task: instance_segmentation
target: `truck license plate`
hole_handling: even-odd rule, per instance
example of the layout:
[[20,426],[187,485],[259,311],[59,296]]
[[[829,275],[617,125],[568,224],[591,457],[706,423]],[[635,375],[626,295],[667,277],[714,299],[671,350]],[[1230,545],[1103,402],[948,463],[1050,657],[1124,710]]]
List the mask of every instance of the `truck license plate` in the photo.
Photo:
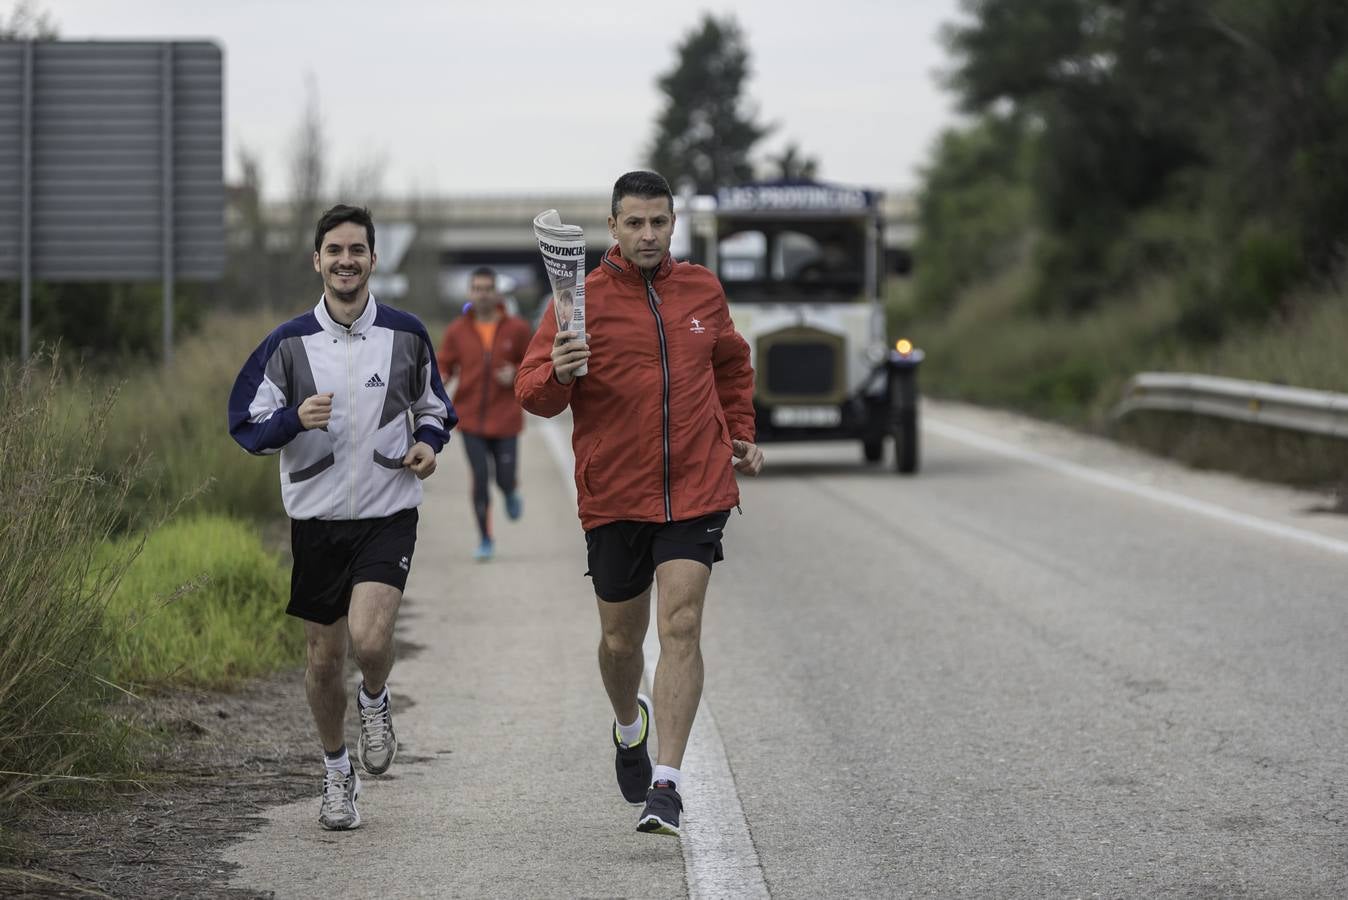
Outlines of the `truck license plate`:
[[835,406],[780,406],[772,409],[771,419],[773,426],[788,427],[833,427],[841,424],[841,409]]

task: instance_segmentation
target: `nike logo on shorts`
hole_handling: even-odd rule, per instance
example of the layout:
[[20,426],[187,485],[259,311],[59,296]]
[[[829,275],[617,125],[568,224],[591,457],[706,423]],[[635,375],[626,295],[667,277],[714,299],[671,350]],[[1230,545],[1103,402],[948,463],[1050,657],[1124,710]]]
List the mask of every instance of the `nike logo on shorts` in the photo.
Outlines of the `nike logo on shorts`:
[[716,532],[721,530],[721,528],[717,527],[719,528],[712,528],[706,529],[706,533],[711,533]]

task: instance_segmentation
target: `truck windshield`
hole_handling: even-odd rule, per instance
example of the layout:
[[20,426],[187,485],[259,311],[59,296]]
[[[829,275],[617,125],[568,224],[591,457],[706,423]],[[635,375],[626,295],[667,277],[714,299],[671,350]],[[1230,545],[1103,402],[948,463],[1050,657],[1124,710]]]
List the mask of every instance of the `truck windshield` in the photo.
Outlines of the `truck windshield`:
[[785,302],[796,298],[816,302],[844,302],[858,299],[865,294],[866,264],[865,243],[867,232],[863,224],[853,220],[844,221],[811,219],[798,221],[722,220],[718,229],[718,274],[730,298],[739,302]]

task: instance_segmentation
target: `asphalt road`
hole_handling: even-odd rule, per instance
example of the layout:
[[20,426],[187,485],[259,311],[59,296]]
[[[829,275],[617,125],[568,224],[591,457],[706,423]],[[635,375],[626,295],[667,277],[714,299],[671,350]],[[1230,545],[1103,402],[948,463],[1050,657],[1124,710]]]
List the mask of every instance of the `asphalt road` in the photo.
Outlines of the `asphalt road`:
[[764,889],[774,897],[1342,897],[1348,894],[1348,520],[1308,511],[1325,498],[1182,469],[1062,430],[961,406],[927,404],[921,474],[911,478],[864,466],[853,444],[769,445],[766,475],[743,485],[743,512],[727,526],[727,561],[716,569],[704,627],[707,683],[681,840],[635,834],[635,813],[615,792],[607,733],[609,714],[593,660],[598,632],[573,502],[539,422],[532,422],[523,445],[527,510],[522,522],[499,524],[499,559],[476,566],[462,452],[452,445],[429,489],[400,635],[420,648],[399,661],[392,680],[401,754],[390,775],[366,780],[360,831],[332,835],[317,828],[317,800],[272,809],[266,826],[230,851],[237,886],[280,896],[642,897],[733,896]]

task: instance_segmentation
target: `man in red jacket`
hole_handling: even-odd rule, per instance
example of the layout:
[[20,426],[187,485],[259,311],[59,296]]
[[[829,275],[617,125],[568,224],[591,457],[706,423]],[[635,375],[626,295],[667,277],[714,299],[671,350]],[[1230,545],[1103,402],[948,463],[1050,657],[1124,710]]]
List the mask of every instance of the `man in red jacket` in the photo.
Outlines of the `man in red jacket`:
[[[592,335],[558,330],[555,316],[546,314],[520,368],[515,391],[525,409],[549,418],[571,406],[579,510],[601,622],[600,672],[616,716],[613,728],[618,784],[627,801],[645,804],[637,830],[677,835],[682,804],[679,769],[702,690],[701,618],[712,565],[722,559],[721,534],[740,498],[734,472],[757,475],[764,458],[754,443],[753,376],[748,345],[733,326],[721,285],[708,269],[669,257],[675,217],[668,183],[655,172],[631,172],[620,177],[614,187],[609,228],[617,243],[585,281],[586,319],[596,323]],[[653,684],[654,706],[639,691],[653,579],[658,589],[657,627],[662,649]],[[646,742],[652,714],[660,737],[657,765],[652,769]],[[587,375],[573,374],[585,362]]]
[[506,313],[496,289],[496,274],[491,268],[481,267],[471,272],[469,286],[470,303],[465,312],[446,328],[437,355],[440,374],[445,384],[456,374],[459,380],[453,396],[460,411],[460,428],[473,479],[472,500],[481,540],[473,556],[481,562],[492,558],[495,548],[490,519],[489,460],[496,482],[504,494],[507,514],[513,521],[522,514],[522,500],[517,487],[517,438],[523,427],[523,416],[513,391],[514,377],[530,340],[531,328],[522,318]]

